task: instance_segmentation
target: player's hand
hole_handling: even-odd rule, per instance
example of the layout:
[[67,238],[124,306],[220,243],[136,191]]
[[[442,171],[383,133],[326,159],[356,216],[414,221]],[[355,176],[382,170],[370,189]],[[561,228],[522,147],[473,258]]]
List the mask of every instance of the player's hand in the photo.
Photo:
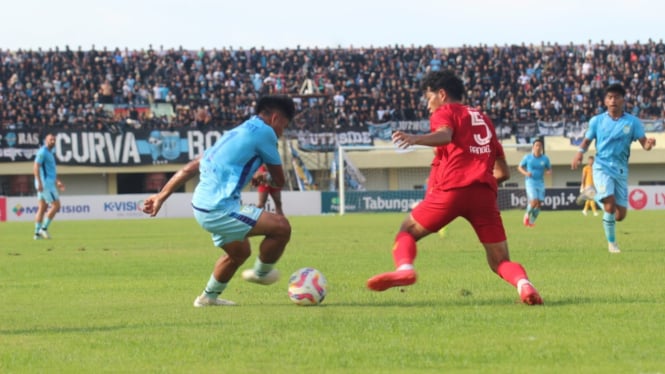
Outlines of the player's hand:
[[649,150],[655,146],[656,144],[656,139],[654,138],[647,138],[645,144],[645,149]]
[[415,140],[413,136],[402,132],[400,131],[396,131],[392,133],[392,142],[399,148],[403,149],[407,148],[412,145],[415,144]]
[[43,185],[39,182],[38,181],[37,186],[36,188],[38,192],[43,192]]
[[572,170],[576,170],[581,163],[582,162],[583,154],[578,152],[574,157],[571,164],[571,168]]
[[163,202],[161,198],[160,199],[158,195],[153,195],[143,201],[143,207],[142,209],[144,213],[148,214],[152,217],[156,216],[159,211],[161,207]]
[[62,182],[58,181],[56,183],[57,188],[61,191],[64,192],[65,190],[65,186]]

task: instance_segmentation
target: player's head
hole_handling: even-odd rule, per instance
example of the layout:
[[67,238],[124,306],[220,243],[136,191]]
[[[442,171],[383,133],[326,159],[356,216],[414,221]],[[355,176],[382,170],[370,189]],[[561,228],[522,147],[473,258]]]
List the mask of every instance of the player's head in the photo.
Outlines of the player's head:
[[610,85],[606,88],[605,93],[606,95],[612,93],[619,95],[624,98],[626,94],[626,91],[624,87],[619,83],[615,83]]
[[464,84],[460,78],[456,76],[454,72],[450,70],[441,70],[428,73],[421,81],[421,87],[425,94],[426,99],[429,112],[432,113],[442,105],[451,102],[457,102],[462,100],[465,91]]
[[607,108],[609,113],[613,115],[619,115],[623,111],[624,105],[624,100],[626,93],[625,89],[620,83],[616,83],[608,86],[605,90],[605,94],[604,103]]
[[55,136],[53,133],[49,133],[45,136],[44,140],[44,144],[48,147],[46,148],[52,149],[55,145]]
[[533,141],[532,148],[532,153],[537,156],[539,156],[543,154],[543,142],[541,139],[537,139]]
[[593,163],[595,159],[596,158],[592,155],[589,155],[587,159],[588,164],[593,164]]
[[259,99],[256,105],[256,113],[273,128],[278,136],[282,135],[284,129],[293,119],[295,115],[295,106],[292,99],[286,96],[264,96]]

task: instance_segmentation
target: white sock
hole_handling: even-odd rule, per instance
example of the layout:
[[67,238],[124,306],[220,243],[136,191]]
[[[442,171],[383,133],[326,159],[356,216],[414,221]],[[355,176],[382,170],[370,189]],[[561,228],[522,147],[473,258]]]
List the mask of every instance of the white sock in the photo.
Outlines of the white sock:
[[532,284],[531,283],[528,279],[523,279],[525,278],[521,279],[517,282],[517,288],[518,294],[521,294],[521,289],[524,285],[528,284]]
[[413,270],[414,268],[413,264],[402,264],[396,269],[397,271],[408,270]]

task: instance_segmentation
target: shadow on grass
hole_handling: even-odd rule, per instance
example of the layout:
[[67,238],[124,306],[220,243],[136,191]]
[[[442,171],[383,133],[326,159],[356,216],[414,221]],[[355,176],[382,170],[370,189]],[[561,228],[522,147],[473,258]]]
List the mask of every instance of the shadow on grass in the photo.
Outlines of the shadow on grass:
[[[0,329],[0,336],[5,335],[30,335],[53,334],[71,334],[90,333],[116,331],[127,329],[145,328],[147,325],[144,323],[137,323],[135,324],[109,325],[105,326],[80,326],[58,327],[57,326],[47,327],[24,328],[15,330],[9,329]],[[186,326],[194,327],[196,326],[205,327],[210,325],[210,321],[202,321],[199,323],[158,323],[148,326],[155,327],[163,327]]]

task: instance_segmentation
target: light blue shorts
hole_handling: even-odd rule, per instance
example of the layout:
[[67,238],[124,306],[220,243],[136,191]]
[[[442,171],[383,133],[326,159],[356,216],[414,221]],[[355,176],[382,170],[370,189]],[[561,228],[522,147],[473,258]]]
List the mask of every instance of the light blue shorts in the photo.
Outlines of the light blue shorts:
[[596,188],[597,192],[595,196],[595,200],[602,205],[602,200],[609,196],[614,196],[616,205],[624,207],[628,207],[628,190],[627,177],[620,177],[618,178],[607,173],[601,170],[594,169],[593,174],[594,184]]
[[223,245],[231,242],[244,240],[247,234],[256,224],[263,211],[264,210],[251,205],[238,205],[232,209],[218,210],[214,210],[210,211],[198,208],[193,206],[193,213],[195,218],[202,228],[211,233],[213,242],[218,247],[222,247]]
[[48,184],[43,186],[43,191],[38,193],[37,195],[39,200],[44,200],[47,204],[51,204],[55,201],[59,201],[59,194],[58,189],[55,184]]
[[530,183],[525,185],[526,189],[527,198],[529,202],[535,200],[542,201],[540,202],[544,201],[545,197],[545,188],[544,184],[532,184]]

